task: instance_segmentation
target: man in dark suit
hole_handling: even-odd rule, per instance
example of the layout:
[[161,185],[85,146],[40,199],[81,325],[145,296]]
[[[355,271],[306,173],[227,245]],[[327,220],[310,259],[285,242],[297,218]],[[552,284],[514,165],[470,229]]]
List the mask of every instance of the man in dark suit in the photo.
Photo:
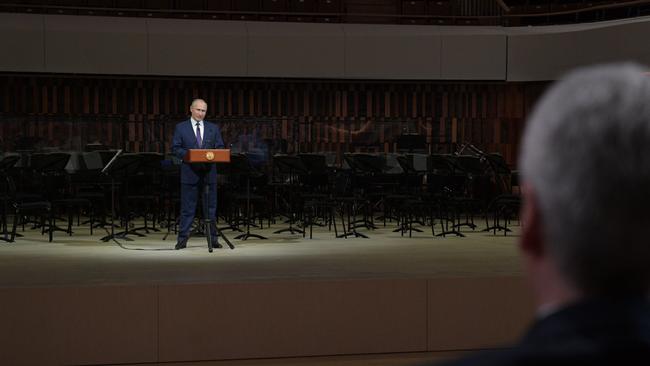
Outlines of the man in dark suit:
[[[209,195],[208,214],[212,226],[211,235],[216,248],[221,246],[216,243],[216,229],[215,225],[216,217],[216,167],[213,163],[208,165],[198,164],[189,164],[183,161],[181,168],[181,211],[178,236],[175,249],[179,250],[185,248],[188,240],[198,201],[201,196],[206,179],[209,186]],[[172,142],[172,152],[178,159],[183,159],[188,149],[204,149],[223,148],[224,144],[218,125],[203,120],[207,110],[207,105],[203,99],[195,99],[190,106],[191,118],[176,125]]]
[[551,88],[536,107],[525,130],[519,164],[524,180],[522,191],[524,203],[521,213],[523,225],[519,245],[537,304],[537,319],[521,341],[508,350],[483,352],[449,364],[470,366],[483,365],[650,365],[650,246],[648,235],[650,219],[650,79],[646,69],[628,63],[587,68],[571,73]]

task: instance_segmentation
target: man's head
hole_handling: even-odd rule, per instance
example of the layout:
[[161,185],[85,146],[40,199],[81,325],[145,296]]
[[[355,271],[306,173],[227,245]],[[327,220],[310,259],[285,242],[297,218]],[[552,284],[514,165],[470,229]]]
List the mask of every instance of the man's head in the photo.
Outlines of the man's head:
[[550,88],[535,108],[524,135],[519,165],[526,185],[525,193],[524,224],[521,244],[529,265],[541,257],[552,264],[561,279],[582,295],[604,295],[647,291],[650,281],[650,242],[646,234],[650,226],[650,77],[639,67],[628,63],[587,68],[571,73]]
[[205,115],[207,111],[207,105],[205,101],[201,99],[194,99],[191,105],[190,106],[190,110],[192,118],[197,121],[202,121],[205,117]]

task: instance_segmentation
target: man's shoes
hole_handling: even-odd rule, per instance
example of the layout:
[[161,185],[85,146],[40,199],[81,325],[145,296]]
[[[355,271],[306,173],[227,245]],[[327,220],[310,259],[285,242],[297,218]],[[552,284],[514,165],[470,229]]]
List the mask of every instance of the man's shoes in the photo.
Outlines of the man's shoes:
[[218,249],[222,248],[222,245],[219,243],[218,242],[216,237],[212,239],[213,247],[214,248]]
[[187,239],[183,239],[183,240],[178,241],[176,245],[175,246],[175,250],[178,250],[186,248],[187,244]]

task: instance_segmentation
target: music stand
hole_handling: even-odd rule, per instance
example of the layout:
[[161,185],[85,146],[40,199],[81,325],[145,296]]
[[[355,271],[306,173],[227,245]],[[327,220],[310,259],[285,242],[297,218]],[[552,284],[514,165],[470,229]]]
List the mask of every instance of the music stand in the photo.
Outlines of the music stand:
[[131,172],[136,171],[140,164],[141,160],[140,154],[132,153],[126,153],[122,154],[122,150],[120,149],[101,171],[102,174],[109,175],[111,179],[111,230],[110,234],[103,237],[99,240],[106,242],[117,237],[131,242],[133,239],[127,237],[128,234],[134,234],[143,237],[144,235],[134,231],[129,231],[127,226],[126,230],[116,233],[114,232],[115,206],[115,177],[119,172],[126,176]]
[[31,159],[31,168],[36,171],[43,173],[54,173],[64,171],[67,165],[71,155],[68,153],[58,153],[42,153],[32,154]]
[[330,180],[329,174],[331,170],[327,165],[326,156],[321,154],[303,153],[297,155],[300,159],[308,172],[304,177],[302,184],[311,189],[312,192],[321,190],[327,186]]
[[352,170],[358,173],[369,173],[374,174],[383,172],[384,160],[381,156],[372,154],[356,153],[344,153],[344,158]]
[[14,167],[21,157],[18,155],[10,155],[3,157],[0,161],[0,171],[5,172]]
[[[231,153],[229,149],[189,149],[184,158],[184,162],[192,164],[204,164],[208,165],[218,163],[226,163],[231,161]],[[209,202],[209,190],[210,184],[206,178],[204,178],[203,197],[203,212],[207,243],[209,252],[213,253],[213,247],[211,231],[211,225],[208,206]],[[218,237],[221,236],[229,247],[231,249],[235,249],[234,245],[230,242],[216,225],[216,212],[215,215],[215,225],[214,225],[216,232],[215,238],[218,244]],[[215,181],[215,198],[217,191]]]
[[289,181],[292,183],[296,183],[295,176],[303,174],[307,174],[308,172],[307,168],[304,164],[300,157],[291,155],[276,155],[272,158],[277,167],[279,172],[285,174],[289,174]]
[[327,162],[326,160],[326,155],[318,154],[302,153],[298,155],[304,165],[306,170],[307,170],[312,174],[326,174],[328,170]]
[[396,138],[397,152],[405,152],[412,153],[417,152],[422,152],[426,151],[426,138],[424,135],[414,134],[402,134]]

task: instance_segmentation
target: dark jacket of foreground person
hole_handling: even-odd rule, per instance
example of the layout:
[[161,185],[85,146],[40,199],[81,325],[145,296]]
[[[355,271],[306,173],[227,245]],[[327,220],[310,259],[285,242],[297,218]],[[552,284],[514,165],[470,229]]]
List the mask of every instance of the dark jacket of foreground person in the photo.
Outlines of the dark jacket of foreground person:
[[479,352],[461,360],[443,364],[447,366],[475,366],[546,365],[550,366],[603,365],[650,365],[650,303],[644,298],[630,298],[626,299],[584,301],[569,306],[535,322],[521,341],[513,348],[504,350]]

